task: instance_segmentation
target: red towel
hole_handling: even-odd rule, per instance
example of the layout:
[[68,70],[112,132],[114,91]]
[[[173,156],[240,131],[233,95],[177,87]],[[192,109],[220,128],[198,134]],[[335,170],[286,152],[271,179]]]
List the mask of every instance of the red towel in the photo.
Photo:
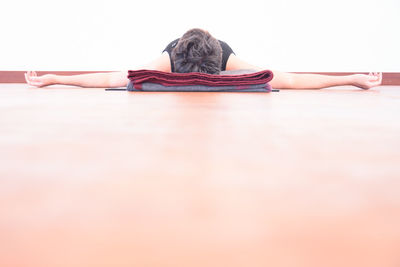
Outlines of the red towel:
[[271,70],[266,70],[248,74],[232,75],[218,75],[194,72],[190,73],[172,73],[150,70],[128,70],[128,78],[136,85],[140,87],[140,84],[147,82],[152,83],[157,83],[166,86],[198,85],[215,86],[233,86],[250,85],[265,84],[272,80],[273,74]]

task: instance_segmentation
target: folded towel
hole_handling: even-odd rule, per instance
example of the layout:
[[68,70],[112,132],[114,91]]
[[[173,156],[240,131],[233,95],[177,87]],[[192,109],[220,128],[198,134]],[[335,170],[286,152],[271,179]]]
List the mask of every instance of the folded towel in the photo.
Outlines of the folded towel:
[[271,87],[267,84],[250,85],[228,86],[217,86],[195,85],[191,85],[169,86],[165,86],[161,84],[153,83],[142,83],[140,89],[136,89],[132,81],[130,81],[127,87],[127,91],[137,91],[160,92],[271,92]]
[[218,75],[194,72],[190,73],[172,73],[150,70],[140,70],[132,71],[131,69],[128,73],[128,77],[135,89],[143,90],[143,83],[149,83],[158,84],[164,86],[174,87],[199,85],[212,87],[227,86],[231,88],[230,90],[250,89],[247,87],[243,88],[243,86],[262,85],[271,88],[266,84],[273,79],[273,74],[271,71],[267,70],[256,72],[241,74],[232,74],[230,75],[226,74]]

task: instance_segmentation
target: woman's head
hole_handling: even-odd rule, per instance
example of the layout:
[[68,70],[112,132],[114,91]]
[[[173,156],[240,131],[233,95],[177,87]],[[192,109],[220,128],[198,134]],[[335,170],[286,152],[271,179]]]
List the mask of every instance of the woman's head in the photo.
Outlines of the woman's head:
[[222,49],[219,41],[212,36],[208,32],[201,29],[191,29],[182,36],[176,46],[172,51],[171,57],[174,65],[175,72],[182,73],[195,72],[199,72],[213,74],[219,74],[221,70],[222,60]]

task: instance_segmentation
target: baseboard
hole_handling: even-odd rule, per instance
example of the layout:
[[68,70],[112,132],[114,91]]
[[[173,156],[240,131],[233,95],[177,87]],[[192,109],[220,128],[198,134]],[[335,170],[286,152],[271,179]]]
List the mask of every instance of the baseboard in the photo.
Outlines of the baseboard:
[[[24,73],[26,73],[26,71],[0,71],[0,83],[23,83],[25,82]],[[36,71],[39,76],[41,75],[50,73],[60,75],[74,75],[85,74],[103,72],[109,72],[107,71]]]
[[[24,75],[25,71],[0,71],[0,83],[24,83],[25,81]],[[400,85],[400,72],[383,72],[383,85]],[[101,71],[37,71],[38,75],[42,75],[47,73],[51,73],[61,75],[76,75],[81,74],[96,73]],[[310,73],[330,75],[345,75],[356,74],[353,72],[295,72],[298,73]],[[103,72],[108,72],[107,70]]]
[[[400,85],[400,72],[383,72],[383,76],[382,85]],[[347,75],[362,73],[364,72],[294,72],[297,73],[311,73],[315,74],[332,75],[336,76]],[[368,74],[366,71],[364,74]]]

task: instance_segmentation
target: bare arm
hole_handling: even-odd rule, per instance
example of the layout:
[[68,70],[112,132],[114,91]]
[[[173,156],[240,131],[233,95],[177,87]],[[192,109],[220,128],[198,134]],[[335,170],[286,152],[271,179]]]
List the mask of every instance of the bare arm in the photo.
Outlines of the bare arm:
[[[107,87],[122,87],[127,85],[128,81],[127,75],[128,75],[127,71],[100,73],[87,74],[64,76],[60,75],[48,74],[40,76],[37,76],[36,72],[28,71],[30,72],[25,73],[25,79],[28,84],[37,87],[42,87],[50,85],[60,84],[65,85],[70,85],[84,87],[100,87],[98,88]],[[169,72],[171,71],[170,63],[168,54],[165,53],[152,62],[142,67],[141,69],[148,69],[164,71]]]
[[271,86],[276,88],[289,89],[318,89],[335,86],[349,85],[358,87],[364,89],[368,89],[372,87],[380,85],[382,81],[382,73],[370,73],[369,75],[359,74],[339,76],[324,75],[314,74],[302,74],[288,73],[276,71],[273,71],[274,77],[271,82]]
[[[369,75],[359,74],[340,76],[336,76],[313,74],[299,74],[276,71],[273,71],[274,77],[270,83],[272,87],[282,89],[319,89],[333,86],[350,85],[365,89],[380,85],[382,81],[382,73],[370,73]],[[232,54],[229,58],[227,65],[227,70],[244,69],[249,69],[262,70],[262,68],[252,65],[244,61]]]
[[60,75],[50,74],[46,74],[42,76],[37,76],[36,72],[28,71],[25,75],[26,82],[30,85],[38,87],[44,87],[44,86],[60,84],[65,85],[70,85],[84,87],[115,87],[126,86],[127,82],[127,72],[118,72],[98,73],[75,75],[66,76]]

